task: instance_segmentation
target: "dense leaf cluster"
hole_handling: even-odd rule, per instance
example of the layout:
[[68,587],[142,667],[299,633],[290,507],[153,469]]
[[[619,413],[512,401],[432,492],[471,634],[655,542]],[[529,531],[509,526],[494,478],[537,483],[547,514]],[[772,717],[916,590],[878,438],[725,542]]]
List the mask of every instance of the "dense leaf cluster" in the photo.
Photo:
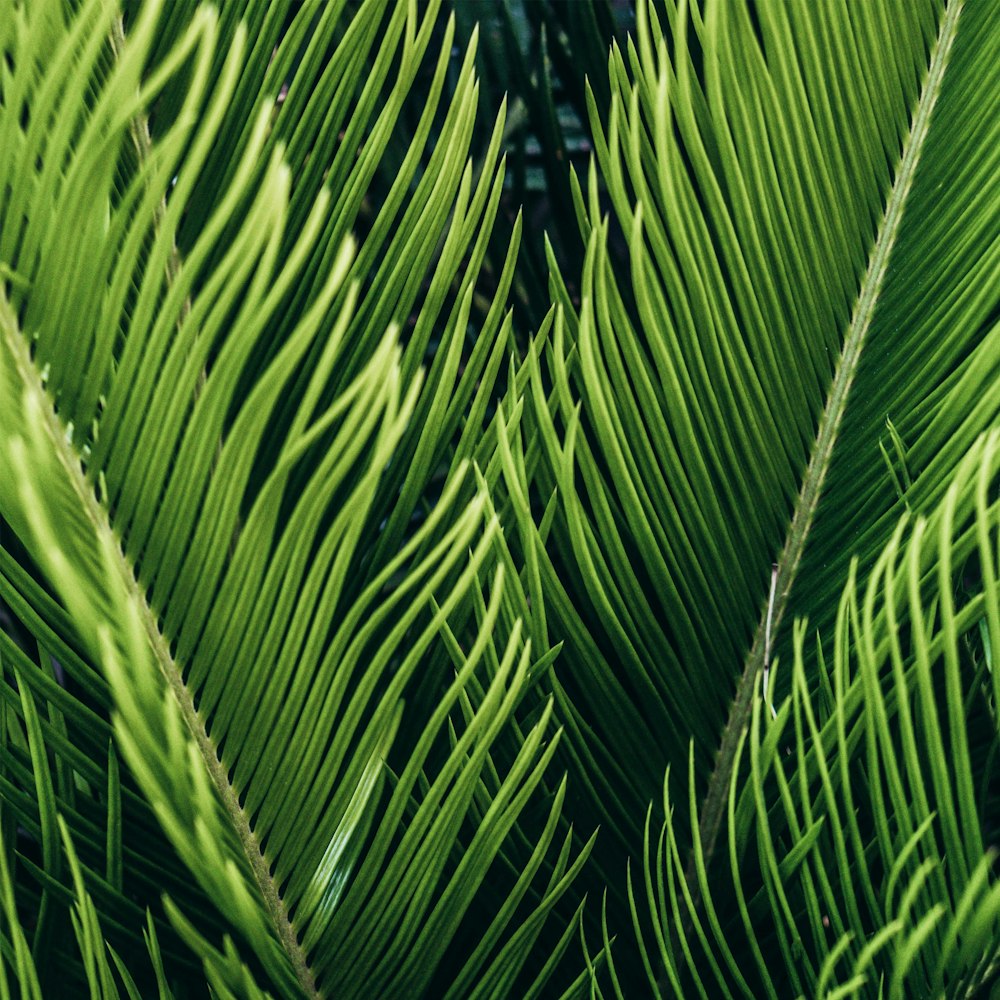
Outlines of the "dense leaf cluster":
[[450,14],[441,0],[236,0],[219,5],[151,0],[0,0],[0,997],[717,998],[986,996],[1000,965],[1000,667],[1000,114],[1000,7],[976,0],[686,0],[459,3]]

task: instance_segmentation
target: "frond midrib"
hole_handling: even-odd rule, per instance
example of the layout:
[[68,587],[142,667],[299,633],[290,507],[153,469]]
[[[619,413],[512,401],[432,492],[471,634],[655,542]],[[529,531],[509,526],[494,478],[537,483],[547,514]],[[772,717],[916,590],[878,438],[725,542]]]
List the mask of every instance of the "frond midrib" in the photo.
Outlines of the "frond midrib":
[[185,683],[181,669],[170,652],[169,643],[160,628],[158,617],[150,606],[118,539],[106,510],[95,494],[84,472],[79,456],[67,438],[66,430],[55,410],[23,338],[5,328],[3,332],[21,380],[30,391],[50,402],[42,408],[45,434],[70,486],[79,499],[81,509],[93,529],[96,541],[114,554],[115,566],[143,625],[151,653],[179,708],[186,727],[206,767],[226,815],[238,839],[277,937],[306,996],[318,1000],[322,997],[269,866],[225,766]]
[[[962,11],[962,0],[950,0],[944,12],[922,90],[913,113],[911,127],[885,208],[823,410],[819,420],[810,459],[804,475],[784,543],[774,570],[773,598],[763,607],[735,694],[699,814],[698,833],[706,870],[710,863],[726,812],[726,804],[741,737],[750,722],[754,689],[767,664],[769,637],[776,634],[784,615],[815,516],[869,328],[872,323],[936,103],[940,93]],[[696,901],[700,899],[696,860],[693,849],[686,876]]]

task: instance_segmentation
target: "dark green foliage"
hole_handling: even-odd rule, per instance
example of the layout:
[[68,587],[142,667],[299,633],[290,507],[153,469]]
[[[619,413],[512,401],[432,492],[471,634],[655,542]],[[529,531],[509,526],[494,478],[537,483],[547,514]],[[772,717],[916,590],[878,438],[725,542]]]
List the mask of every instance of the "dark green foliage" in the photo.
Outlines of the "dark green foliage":
[[545,0],[172,3],[167,0],[0,0],[0,997],[811,997],[984,997],[1000,962],[1000,885],[997,880],[1000,602],[1000,117],[1000,13],[972,0],[560,2]]

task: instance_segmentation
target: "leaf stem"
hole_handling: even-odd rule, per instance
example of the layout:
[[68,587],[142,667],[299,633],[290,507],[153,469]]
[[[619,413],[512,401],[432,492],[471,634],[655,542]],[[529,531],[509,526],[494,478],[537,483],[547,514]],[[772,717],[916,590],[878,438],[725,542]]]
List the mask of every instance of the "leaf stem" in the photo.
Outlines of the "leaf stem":
[[[148,159],[152,149],[152,139],[149,129],[149,119],[147,114],[141,112],[133,117],[129,125],[129,133],[140,165]],[[180,252],[175,240],[172,238],[170,254],[165,267],[165,277],[168,288],[174,285],[180,274],[182,264]],[[114,55],[118,57],[126,43],[123,18],[119,16],[112,22],[111,44]],[[166,192],[154,210],[153,230],[159,231],[167,214],[167,199]],[[191,310],[191,301],[189,296],[184,300],[177,323],[179,329]],[[203,386],[204,373],[200,386]]]

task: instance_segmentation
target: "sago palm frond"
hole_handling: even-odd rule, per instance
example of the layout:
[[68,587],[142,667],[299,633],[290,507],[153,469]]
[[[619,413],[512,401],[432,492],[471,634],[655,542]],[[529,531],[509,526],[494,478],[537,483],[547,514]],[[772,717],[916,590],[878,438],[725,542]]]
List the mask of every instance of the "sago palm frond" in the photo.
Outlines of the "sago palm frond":
[[[531,592],[522,609],[546,642],[564,641],[553,675],[557,709],[568,729],[564,756],[604,828],[596,853],[610,885],[608,927],[620,936],[632,922],[650,939],[617,963],[615,984],[683,996],[817,996],[843,984],[843,967],[858,973],[846,995],[965,995],[984,967],[962,963],[996,935],[1000,913],[990,879],[989,794],[995,749],[995,717],[980,719],[982,672],[948,653],[976,633],[983,588],[995,587],[995,567],[981,557],[968,568],[959,622],[941,619],[969,549],[918,542],[921,588],[856,630],[838,614],[843,586],[874,571],[905,517],[928,515],[993,453],[978,435],[996,424],[1000,398],[1000,325],[997,320],[1000,219],[995,188],[1000,132],[985,96],[999,93],[1000,20],[991,4],[667,2],[665,10],[641,3],[636,40],[610,56],[611,112],[603,124],[593,106],[597,164],[576,203],[588,251],[578,308],[554,269],[555,311],[528,351],[520,389],[505,404],[523,451],[508,475],[511,496],[529,497],[543,515],[536,530],[525,503],[518,523]],[[946,753],[905,757],[910,781],[934,784],[924,801],[883,795],[856,734],[828,778],[850,808],[825,800],[817,760],[839,721]],[[948,697],[948,737],[937,741],[928,699],[908,735],[904,697],[916,698],[923,684]],[[627,261],[612,257],[599,176],[629,245]],[[862,654],[862,642],[878,652],[880,668],[838,666],[836,691],[821,664]],[[958,837],[943,776],[960,770],[966,783]],[[862,679],[889,706],[877,720],[859,707]],[[963,959],[952,938],[974,908],[978,922]],[[996,529],[996,510],[984,499],[977,523],[985,539]],[[666,770],[673,773],[662,812],[646,813]],[[818,648],[792,625],[804,615],[822,638]],[[642,880],[636,857],[643,839],[652,864]],[[863,906],[849,903],[853,878],[868,891]],[[773,703],[782,721],[769,729],[761,719]],[[802,721],[810,698],[820,698],[813,723]],[[929,629],[922,653],[909,633]],[[809,879],[828,878],[827,897]],[[803,879],[786,897],[781,882]]]
[[[553,969],[530,945],[583,859],[559,830],[560,793],[522,830],[518,823],[557,745],[549,708],[514,741],[505,732],[533,662],[519,627],[496,628],[504,572],[491,573],[487,604],[472,642],[461,653],[438,637],[469,619],[498,525],[467,464],[509,334],[504,307],[517,236],[475,344],[465,342],[472,297],[501,186],[500,123],[475,179],[467,154],[477,98],[470,51],[449,107],[438,109],[453,27],[447,26],[422,125],[381,204],[360,223],[365,196],[405,94],[427,53],[439,6],[366,2],[349,18],[342,5],[247,4],[245,12],[147,2],[124,21],[112,3],[88,0],[72,11],[60,3],[5,4],[0,119],[2,516],[13,532],[4,550],[5,849],[18,891],[5,902],[35,927],[28,962],[23,931],[11,930],[3,948],[21,985],[75,993],[85,985],[116,995],[100,936],[135,943],[164,891],[172,927],[165,982],[184,984],[193,952],[217,995],[490,995],[514,982],[529,956],[539,989]],[[85,963],[72,964],[63,904],[75,879]],[[454,960],[450,943],[471,924],[479,942]],[[13,849],[17,830],[41,849],[36,862]],[[433,711],[417,711],[406,700],[431,691]],[[490,756],[504,733],[504,763]]]
[[[805,620],[794,629],[791,652],[791,695],[778,710],[755,689],[750,719],[740,734],[725,800],[724,840],[712,875],[696,822],[681,825],[671,816],[661,833],[649,822],[644,835],[648,863],[629,885],[645,971],[657,993],[706,996],[975,996],[995,976],[1000,960],[1000,887],[994,879],[996,826],[997,677],[991,653],[997,636],[998,450],[997,430],[979,439],[963,459],[943,500],[915,522],[905,513],[865,581],[852,564],[829,643],[813,643]],[[963,594],[961,576],[972,564],[984,568],[983,589]],[[669,817],[674,783],[666,782],[663,803]],[[687,788],[697,787],[689,768]],[[693,842],[693,863],[685,858]]]

